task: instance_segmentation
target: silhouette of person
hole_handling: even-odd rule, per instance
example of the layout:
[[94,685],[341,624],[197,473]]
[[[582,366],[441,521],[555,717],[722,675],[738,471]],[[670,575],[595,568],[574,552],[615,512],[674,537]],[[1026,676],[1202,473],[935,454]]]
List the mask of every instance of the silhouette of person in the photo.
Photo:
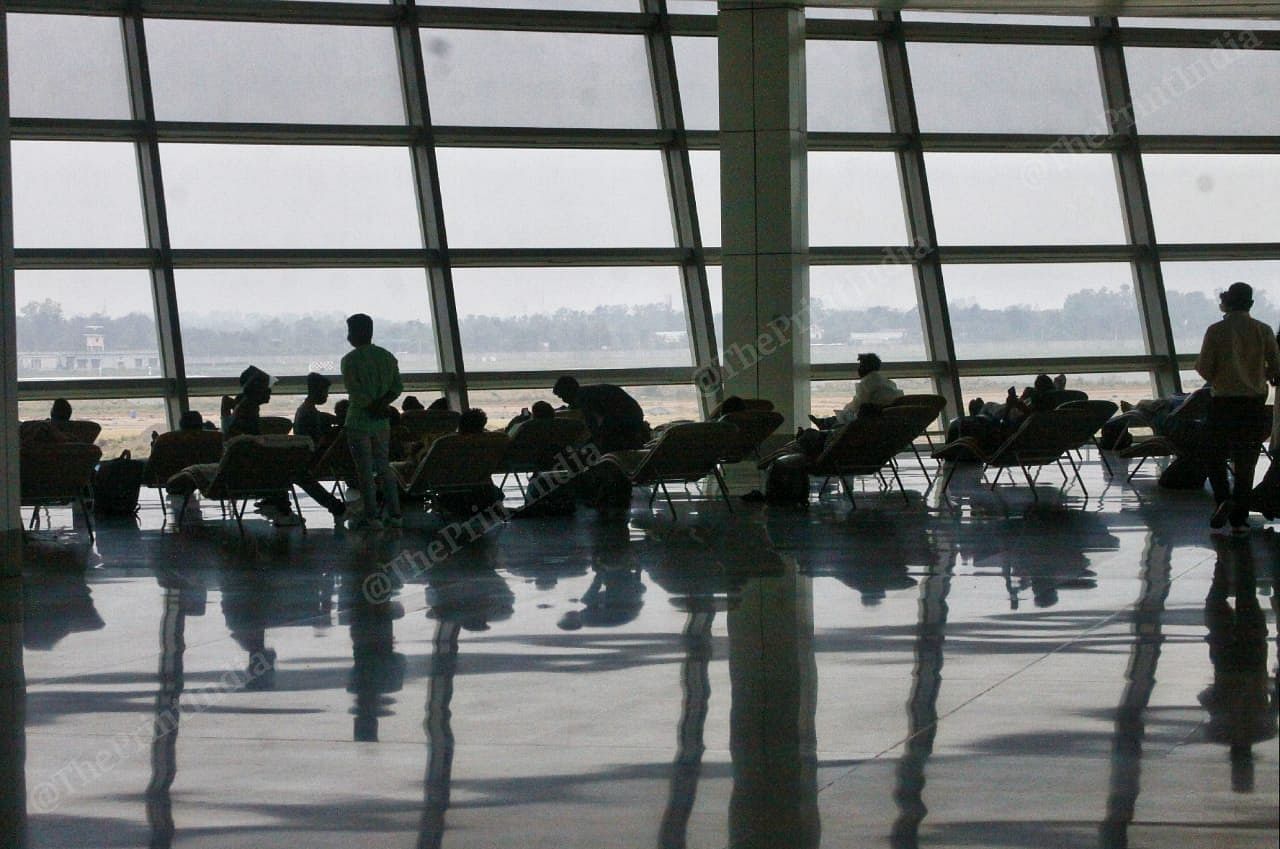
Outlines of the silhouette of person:
[[649,434],[641,406],[632,396],[620,387],[609,384],[580,385],[574,377],[566,375],[559,378],[553,388],[553,394],[573,409],[581,411],[593,443],[600,453],[641,448],[648,439]]
[[[390,404],[404,391],[397,360],[389,351],[373,344],[373,321],[367,314],[358,313],[347,318],[348,340],[353,348],[341,360],[341,370],[350,401],[344,424],[356,467],[364,512],[357,527],[380,529],[384,523],[398,528],[403,523],[399,500],[398,481],[390,465]],[[375,476],[382,480],[383,516],[380,520],[375,491]]]
[[[1260,433],[1265,430],[1265,406],[1269,383],[1280,383],[1280,348],[1270,327],[1248,315],[1253,303],[1253,290],[1247,283],[1237,282],[1220,294],[1220,308],[1224,314],[1223,319],[1207,328],[1195,369],[1211,387],[1212,397],[1209,402],[1206,437],[1202,444],[1202,452],[1217,507],[1210,521],[1210,527],[1221,528],[1229,521],[1234,532],[1246,531],[1254,473],[1260,451]],[[1234,474],[1234,485],[1228,481],[1228,459]]]
[[73,412],[72,405],[65,399],[59,398],[54,400],[51,406],[49,417],[51,421],[59,423],[69,422],[72,418]]

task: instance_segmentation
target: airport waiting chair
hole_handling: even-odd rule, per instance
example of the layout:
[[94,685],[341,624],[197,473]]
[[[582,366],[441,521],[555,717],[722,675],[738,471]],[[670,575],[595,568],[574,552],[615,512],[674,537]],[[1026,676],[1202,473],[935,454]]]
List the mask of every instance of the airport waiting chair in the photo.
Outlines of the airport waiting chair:
[[47,425],[55,430],[69,442],[85,444],[94,444],[101,432],[101,424],[90,420],[81,420],[55,421],[51,419],[26,420],[19,424],[20,434],[24,431]]
[[408,498],[430,501],[436,495],[451,491],[465,491],[487,484],[492,486],[492,476],[504,472],[504,464],[510,441],[504,432],[485,432],[478,434],[449,434],[436,439],[417,461],[392,462],[392,467],[400,481],[402,489]]
[[614,452],[604,456],[600,461],[611,463],[618,467],[634,487],[650,488],[650,508],[660,491],[664,495],[674,522],[678,517],[666,485],[691,483],[714,477],[731,514],[733,509],[719,463],[737,437],[737,427],[724,421],[674,424],[667,428],[651,447],[643,450]]
[[[1052,464],[1057,465],[1069,482],[1070,478],[1060,463],[1065,458],[1072,467],[1075,479],[1087,498],[1088,494],[1072,452],[1091,441],[1096,430],[1097,413],[1089,409],[1067,407],[1033,413],[1025,418],[1017,430],[993,452],[988,452],[974,439],[967,436],[952,442],[934,452],[935,458],[940,458],[956,446],[962,445],[983,462],[983,476],[991,468],[997,472],[989,487],[994,491],[1004,469],[1020,468],[1037,502],[1038,496],[1030,469]],[[945,475],[941,493],[945,494],[957,466],[953,463]]]
[[751,459],[759,460],[759,448],[783,423],[784,417],[776,411],[759,409],[749,409],[721,416],[718,420],[732,424],[737,430],[728,437],[723,455],[720,459],[721,465],[741,462]]
[[460,413],[452,410],[412,410],[401,414],[400,425],[408,434],[410,439],[425,446],[442,436],[456,432]]
[[217,464],[222,456],[224,439],[220,432],[211,430],[173,431],[157,435],[151,445],[150,454],[144,467],[143,486],[156,489],[160,500],[163,516],[167,520],[167,495],[164,489],[169,479],[188,467],[201,464]]
[[509,477],[514,477],[523,495],[524,488],[519,476],[523,474],[530,476],[539,472],[552,471],[565,460],[566,456],[590,436],[584,423],[579,419],[567,417],[555,417],[548,419],[529,419],[516,426],[509,436],[510,440],[504,463],[504,475],[500,487],[504,486]]
[[[946,406],[946,399],[939,394],[920,394],[906,394],[896,399],[888,406],[893,407],[926,407],[932,411],[932,415],[927,422],[923,434],[931,452],[934,447],[933,441],[928,428],[937,422]],[[913,438],[911,449],[927,482],[931,487],[933,480],[925,465]]]
[[221,459],[216,465],[198,465],[189,467],[171,478],[166,486],[170,493],[184,495],[184,501],[178,517],[180,526],[193,493],[198,491],[202,496],[229,503],[240,533],[244,535],[243,519],[249,499],[273,497],[283,492],[290,494],[299,519],[302,515],[294,485],[306,475],[313,458],[313,441],[306,437],[278,435],[241,435],[226,441]]
[[79,507],[86,523],[90,540],[96,539],[91,513],[86,502],[86,494],[95,469],[102,455],[101,449],[89,443],[66,442],[31,444],[20,447],[20,505],[34,507],[29,528],[39,527],[40,510],[45,508],[47,520],[49,506],[75,505]]
[[[1108,400],[1092,400],[1086,399],[1069,400],[1059,405],[1056,409],[1072,409],[1089,411],[1093,418],[1095,425],[1088,441],[1094,446],[1109,477],[1113,474],[1113,470],[1098,441],[1097,435],[1103,425],[1113,417],[1119,409],[1117,404]],[[1077,448],[1077,454],[1083,462],[1083,456]],[[1061,390],[1066,393],[1071,390]]]
[[287,435],[291,433],[293,425],[292,420],[286,417],[280,416],[260,416],[259,431],[261,435]]
[[905,502],[910,504],[895,463],[896,455],[911,449],[915,441],[936,417],[929,406],[893,405],[883,409],[879,415],[861,417],[833,430],[822,451],[805,467],[811,477],[823,477],[820,493],[832,478],[838,478],[851,506],[857,507],[848,478],[872,475],[879,477],[887,470],[893,475]]

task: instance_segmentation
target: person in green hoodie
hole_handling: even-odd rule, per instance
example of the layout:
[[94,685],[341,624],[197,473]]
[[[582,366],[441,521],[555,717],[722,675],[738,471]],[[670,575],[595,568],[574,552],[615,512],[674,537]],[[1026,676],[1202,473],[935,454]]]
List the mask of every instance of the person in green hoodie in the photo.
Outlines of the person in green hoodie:
[[[379,529],[384,526],[400,527],[402,522],[397,479],[389,463],[390,426],[388,412],[391,403],[404,391],[397,360],[389,351],[373,344],[373,322],[370,316],[360,313],[347,318],[348,341],[354,348],[341,359],[341,371],[350,402],[345,421],[345,428],[357,471],[364,512],[356,527]],[[381,477],[383,504],[380,518],[376,497],[375,477]]]

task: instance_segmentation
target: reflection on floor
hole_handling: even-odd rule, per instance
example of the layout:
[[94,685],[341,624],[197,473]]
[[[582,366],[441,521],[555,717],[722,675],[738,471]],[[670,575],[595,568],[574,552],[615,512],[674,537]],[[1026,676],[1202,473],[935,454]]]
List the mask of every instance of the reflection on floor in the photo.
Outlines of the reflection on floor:
[[250,521],[246,540],[208,504],[202,521],[175,533],[150,501],[140,523],[104,522],[94,547],[80,531],[41,532],[27,545],[22,581],[8,580],[2,597],[6,669],[25,673],[25,688],[6,688],[1,719],[12,734],[0,767],[5,847],[830,847],[1274,847],[1278,830],[1275,596],[1280,540],[1274,524],[1239,540],[1207,531],[1208,494],[1157,492],[1148,477],[1131,486],[1109,482],[1094,458],[1084,466],[1089,496],[1044,477],[1036,505],[1024,485],[989,492],[961,473],[944,501],[904,464],[909,503],[868,486],[854,510],[834,491],[807,511],[678,501],[679,523],[637,498],[630,517],[515,520],[443,548],[422,528],[375,534],[334,533],[313,508],[309,534]]

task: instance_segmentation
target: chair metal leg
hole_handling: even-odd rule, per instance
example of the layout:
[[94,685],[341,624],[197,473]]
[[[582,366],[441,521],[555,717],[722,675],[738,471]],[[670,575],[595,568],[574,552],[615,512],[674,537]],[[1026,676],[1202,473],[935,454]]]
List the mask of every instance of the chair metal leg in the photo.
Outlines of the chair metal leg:
[[910,502],[904,487],[900,478],[898,470],[896,466],[891,466],[894,478],[903,497],[905,505],[909,506]]
[[1104,467],[1108,476],[1112,476],[1114,473],[1110,464],[1101,447],[1096,435],[1092,439],[1093,444]]
[[730,513],[733,514],[734,510],[725,480],[720,469],[717,466],[713,471],[722,496],[724,499]]
[[920,452],[913,441],[911,447],[926,481],[928,486],[932,486],[933,480],[927,470]]
[[184,495],[184,497],[176,522],[178,526],[181,526],[191,498],[191,494]]
[[851,505],[852,509],[856,510],[857,508],[853,493],[852,488],[848,480],[842,475],[839,478],[841,485]]
[[658,485],[655,484],[650,486],[650,496],[648,504],[649,509],[652,509],[659,491]]
[[939,492],[940,496],[945,495],[947,489],[953,477],[958,464],[957,462],[952,462],[950,466],[945,469],[943,476],[943,482]]
[[[1004,466],[999,468],[997,468],[996,474],[993,480],[991,481],[989,489],[993,492],[1000,479],[1004,470]],[[985,475],[985,468],[984,473]]]
[[1143,466],[1149,458],[1145,456],[1143,456],[1133,470],[1131,470],[1126,480],[1127,483],[1131,483],[1133,478]]
[[307,534],[306,521],[301,510],[300,505],[295,486],[291,484],[289,491],[293,502],[296,514],[298,517],[303,534]]
[[162,510],[162,525],[167,523],[168,518],[167,505],[167,491],[162,487],[157,487],[156,490],[158,494]]
[[1024,465],[1020,468],[1022,468],[1025,477],[1032,493],[1034,502],[1038,503],[1038,494],[1035,487],[1035,482],[1032,477],[1028,468]]
[[672,515],[672,521],[675,522],[678,518],[672,500],[664,482],[659,482],[659,485],[670,510]]
[[244,500],[237,510],[237,503],[234,498],[231,502],[231,509],[236,521],[242,539],[245,535],[242,519],[244,511],[247,507],[248,499]]
[[95,531],[91,513],[87,506],[83,497],[77,497],[76,502],[80,508],[88,530],[89,538],[91,542],[95,541]]
[[1068,460],[1073,469],[1076,481],[1078,482],[1087,500],[1089,496],[1087,488],[1084,483],[1079,471],[1079,468],[1074,460],[1068,452]]

